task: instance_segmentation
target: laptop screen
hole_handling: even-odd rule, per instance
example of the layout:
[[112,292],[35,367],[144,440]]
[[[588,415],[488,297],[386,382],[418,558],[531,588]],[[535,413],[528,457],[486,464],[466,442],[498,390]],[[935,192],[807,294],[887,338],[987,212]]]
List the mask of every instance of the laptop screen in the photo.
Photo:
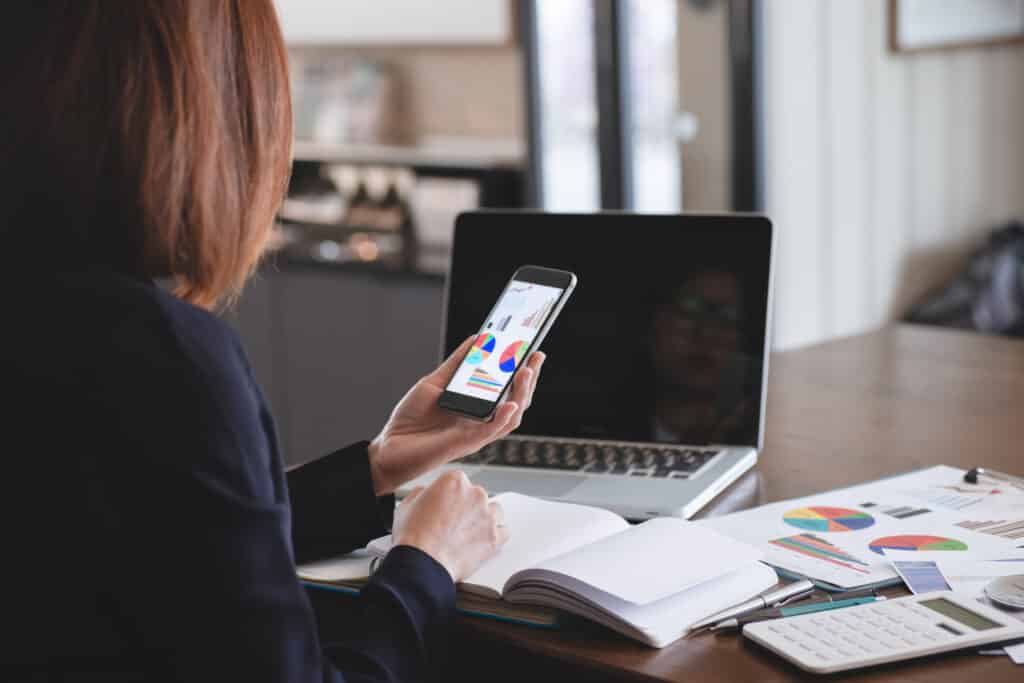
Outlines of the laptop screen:
[[577,289],[541,347],[548,355],[532,405],[518,433],[535,436],[699,445],[759,445],[771,258],[771,226],[767,219],[750,216],[680,216],[480,212],[461,215],[456,225],[448,293],[445,345],[448,353],[479,328],[512,273],[523,264],[570,270],[578,276]]

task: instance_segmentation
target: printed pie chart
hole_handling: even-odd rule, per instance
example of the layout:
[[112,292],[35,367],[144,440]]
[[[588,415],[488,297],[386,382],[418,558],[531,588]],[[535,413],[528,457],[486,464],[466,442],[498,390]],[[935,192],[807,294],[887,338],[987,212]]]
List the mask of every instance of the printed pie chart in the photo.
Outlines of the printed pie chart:
[[873,517],[867,514],[856,510],[846,508],[819,506],[814,506],[792,510],[784,514],[783,518],[786,523],[792,526],[809,531],[826,532],[843,532],[860,530],[874,525],[875,521]]
[[499,359],[499,367],[503,372],[512,373],[519,364],[527,350],[527,343],[524,341],[516,341],[509,345],[502,353]]
[[884,555],[886,549],[909,551],[961,551],[969,549],[966,544],[957,540],[944,537],[928,535],[899,535],[883,537],[871,542],[869,546],[871,550],[878,554]]
[[465,362],[471,365],[475,365],[479,364],[488,358],[494,350],[496,342],[494,335],[487,333],[481,333],[474,342]]

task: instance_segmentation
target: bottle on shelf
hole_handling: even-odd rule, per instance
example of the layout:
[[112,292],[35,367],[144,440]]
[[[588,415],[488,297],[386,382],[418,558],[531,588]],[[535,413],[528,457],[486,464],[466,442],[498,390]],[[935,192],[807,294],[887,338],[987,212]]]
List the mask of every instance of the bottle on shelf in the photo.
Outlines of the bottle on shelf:
[[348,201],[348,208],[341,224],[347,228],[366,228],[372,223],[374,210],[372,206],[372,202],[364,175],[357,179],[355,192]]

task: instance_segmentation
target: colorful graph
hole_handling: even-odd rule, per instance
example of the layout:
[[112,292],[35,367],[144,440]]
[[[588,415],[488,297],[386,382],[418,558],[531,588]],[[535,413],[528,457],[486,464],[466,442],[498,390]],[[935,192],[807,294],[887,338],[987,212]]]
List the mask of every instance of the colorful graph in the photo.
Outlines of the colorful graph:
[[852,509],[832,507],[815,506],[792,510],[784,514],[783,519],[787,524],[807,531],[824,532],[843,532],[860,530],[874,525],[875,521],[871,515]]
[[963,542],[945,537],[926,535],[899,535],[883,537],[872,541],[869,546],[872,551],[883,556],[886,549],[910,551],[960,551],[967,550],[968,546]]
[[485,371],[478,368],[473,373],[467,381],[468,386],[481,390],[493,393],[500,393],[503,387],[503,384]]
[[556,302],[555,298],[551,300],[522,320],[522,326],[534,329],[539,329]]
[[488,358],[494,350],[496,342],[495,336],[489,333],[483,333],[478,336],[466,358],[466,363],[473,365],[479,364]]
[[770,544],[789,551],[846,568],[862,574],[869,574],[868,564],[842,550],[828,542],[812,534],[799,535],[772,540]]
[[516,341],[509,345],[502,353],[499,359],[499,366],[502,371],[508,373],[512,373],[516,368],[522,359],[527,349],[527,343],[524,341]]

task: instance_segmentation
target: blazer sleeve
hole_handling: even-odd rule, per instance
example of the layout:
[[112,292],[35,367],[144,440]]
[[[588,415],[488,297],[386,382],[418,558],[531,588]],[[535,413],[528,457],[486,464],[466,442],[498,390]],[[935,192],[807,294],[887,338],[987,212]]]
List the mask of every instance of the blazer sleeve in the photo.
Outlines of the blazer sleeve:
[[[170,362],[162,354],[136,373],[124,373],[129,383],[104,398],[129,456],[105,464],[106,545],[87,561],[106,562],[107,598],[102,605],[155,679],[179,681],[242,681],[260,683],[427,680],[435,677],[436,647],[443,642],[454,607],[454,587],[448,573],[428,555],[409,547],[395,548],[359,598],[351,602],[353,630],[324,648],[307,594],[296,577],[291,538],[291,511],[276,448],[261,425],[263,401],[227,358],[216,363]],[[379,528],[372,512],[377,505],[358,462],[358,451],[336,454],[339,465],[332,478],[353,501],[337,504],[332,521],[316,526],[310,536],[330,535],[331,523],[337,525],[339,541],[358,539]],[[356,482],[341,482],[345,473],[354,475]]]
[[393,495],[375,497],[369,464],[368,443],[364,441],[289,470],[287,480],[292,513],[292,537],[296,560],[300,564],[325,557],[342,554],[364,546],[372,539],[387,534],[391,529],[396,501]]

